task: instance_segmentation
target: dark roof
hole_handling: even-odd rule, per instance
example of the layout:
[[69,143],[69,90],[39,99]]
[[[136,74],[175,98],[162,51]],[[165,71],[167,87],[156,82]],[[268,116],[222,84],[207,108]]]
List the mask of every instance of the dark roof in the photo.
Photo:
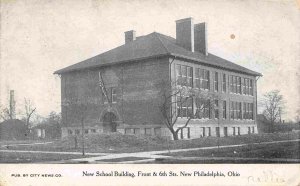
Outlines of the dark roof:
[[125,45],[125,44],[113,49],[96,56],[54,72],[56,74],[62,74],[67,72],[89,68],[102,66],[115,64],[117,63],[134,61],[148,58],[164,56],[175,56],[179,58],[190,60],[206,65],[225,69],[233,71],[245,73],[251,75],[257,76],[261,76],[261,74],[221,58],[212,54],[205,55],[201,53],[197,52],[192,52],[176,44],[176,40],[174,38],[158,33],[154,32],[144,36],[139,37],[135,40]]

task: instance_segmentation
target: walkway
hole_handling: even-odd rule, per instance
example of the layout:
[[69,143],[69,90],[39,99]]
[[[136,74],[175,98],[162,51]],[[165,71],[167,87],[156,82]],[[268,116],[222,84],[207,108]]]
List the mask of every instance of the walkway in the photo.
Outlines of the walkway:
[[[52,151],[36,151],[20,150],[0,150],[0,152],[4,152],[9,153],[7,152],[22,153],[30,153],[47,154],[61,154],[76,155],[80,155],[83,153],[81,152],[68,152]],[[86,155],[97,156],[103,156],[109,154],[107,153],[85,153]]]
[[0,148],[5,147],[21,146],[26,146],[39,145],[50,144],[54,142],[52,141],[50,142],[44,142],[30,143],[18,144],[17,142],[16,144],[2,145]]

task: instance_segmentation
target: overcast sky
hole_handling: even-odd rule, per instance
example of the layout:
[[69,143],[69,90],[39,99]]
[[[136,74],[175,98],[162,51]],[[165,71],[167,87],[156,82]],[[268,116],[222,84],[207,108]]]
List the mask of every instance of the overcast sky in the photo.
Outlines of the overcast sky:
[[[46,0],[1,1],[1,27],[0,98],[2,104],[7,104],[9,89],[15,89],[17,108],[20,112],[23,107],[24,97],[31,99],[37,107],[38,113],[45,116],[51,111],[60,112],[60,79],[57,75],[53,75],[54,71],[86,59],[118,46],[124,44],[124,32],[132,29],[136,30],[137,36],[145,35],[155,31],[164,34],[175,37],[175,20],[193,16],[195,23],[202,22],[207,22],[208,44],[208,51],[212,53],[263,74],[258,83],[258,96],[274,89],[279,89],[286,99],[286,119],[292,119],[296,117],[296,110],[300,108],[300,88],[299,84],[300,78],[299,72],[300,68],[300,45],[299,41],[300,21],[300,8],[295,1],[264,1],[246,0],[240,1],[236,0],[228,1],[178,1],[174,0],[140,1],[129,0],[125,1],[103,0],[78,1],[74,0],[51,1]],[[235,35],[234,40],[229,36]]]

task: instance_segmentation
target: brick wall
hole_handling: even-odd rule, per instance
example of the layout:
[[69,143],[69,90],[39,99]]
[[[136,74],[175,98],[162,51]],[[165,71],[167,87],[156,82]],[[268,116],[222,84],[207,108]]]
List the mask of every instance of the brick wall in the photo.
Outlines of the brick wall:
[[[119,128],[123,128],[127,125],[133,125],[162,124],[162,118],[158,108],[160,100],[159,93],[161,87],[159,83],[162,79],[168,79],[168,58],[157,58],[152,60],[128,63],[101,68],[101,72],[105,86],[108,91],[112,87],[116,87],[117,99],[116,103],[112,103],[112,110],[117,116],[119,123]],[[79,111],[81,109],[75,106],[72,101],[66,104],[65,103],[72,98],[76,98],[83,99],[87,106],[85,124],[93,126],[101,123],[101,118],[108,108],[108,104],[105,104],[105,99],[98,84],[98,74],[100,69],[94,69],[90,70],[85,70],[67,73],[62,75],[61,79],[62,103],[62,116],[64,127],[73,126],[77,126],[80,124]]]

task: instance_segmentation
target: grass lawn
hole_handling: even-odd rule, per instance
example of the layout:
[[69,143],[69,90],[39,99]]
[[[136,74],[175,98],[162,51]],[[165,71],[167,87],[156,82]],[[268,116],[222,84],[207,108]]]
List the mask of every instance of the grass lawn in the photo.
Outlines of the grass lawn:
[[[248,146],[214,149],[202,150],[182,152],[168,153],[162,155],[172,156],[172,158],[160,159],[153,163],[167,164],[178,163],[182,164],[187,163],[223,163],[300,163],[300,152],[299,154],[300,142],[298,141],[296,142],[289,142],[270,144],[246,145]],[[289,159],[293,159],[293,161],[288,161]]]
[[[183,140],[175,141],[157,137],[147,136],[124,135],[119,133],[103,134],[97,134],[89,135],[85,137],[85,146],[86,152],[92,152],[119,153],[123,153],[160,150],[194,148],[201,147],[216,146],[217,144],[222,145],[228,145],[263,142],[270,141],[274,141],[294,139],[300,139],[300,132],[291,132],[289,133],[256,134],[237,136],[232,136],[219,138],[215,137],[206,137],[197,139],[187,140]],[[82,145],[82,139],[78,136],[78,145],[75,149],[75,137],[71,136],[60,140],[57,140],[52,143],[37,145],[23,146],[1,146],[0,149],[23,150],[55,151],[75,151],[80,152]]]
[[255,158],[281,158],[296,159],[300,159],[300,155],[299,151],[300,143],[299,141],[295,142],[290,142],[270,144],[248,145],[247,146],[235,147],[215,149],[200,150],[194,151],[181,152],[169,153],[163,155],[167,155],[179,157],[232,157]]

